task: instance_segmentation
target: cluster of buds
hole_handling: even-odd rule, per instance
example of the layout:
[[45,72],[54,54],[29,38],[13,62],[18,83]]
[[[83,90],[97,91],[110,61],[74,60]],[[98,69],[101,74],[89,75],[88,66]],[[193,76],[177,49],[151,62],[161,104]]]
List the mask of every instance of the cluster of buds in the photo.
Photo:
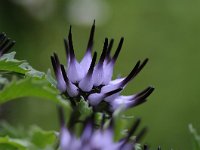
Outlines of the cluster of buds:
[[63,150],[123,150],[136,150],[137,144],[146,132],[146,128],[141,129],[141,131],[136,135],[134,135],[140,123],[140,119],[136,119],[130,130],[129,129],[126,135],[126,136],[118,141],[114,141],[114,119],[109,120],[109,125],[105,126],[105,116],[104,114],[101,123],[98,125],[95,120],[95,116],[94,112],[93,115],[87,118],[83,123],[83,130],[81,135],[78,139],[74,133],[73,134],[76,123],[74,119],[73,112],[71,118],[69,121],[68,127],[67,129],[63,116],[64,115],[60,113],[62,122],[61,121],[60,142],[60,149]]

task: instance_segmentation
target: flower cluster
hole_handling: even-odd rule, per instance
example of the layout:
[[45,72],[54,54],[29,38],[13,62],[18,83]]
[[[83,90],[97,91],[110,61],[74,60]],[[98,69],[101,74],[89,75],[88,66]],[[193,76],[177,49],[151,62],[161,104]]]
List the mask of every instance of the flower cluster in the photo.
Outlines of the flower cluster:
[[83,131],[79,139],[73,133],[73,127],[75,126],[75,122],[70,120],[71,123],[70,123],[68,128],[66,128],[64,123],[63,122],[60,134],[60,149],[63,150],[123,150],[135,150],[137,143],[145,133],[146,132],[146,128],[144,128],[139,132],[137,136],[133,136],[135,133],[140,123],[140,119],[137,119],[125,137],[118,141],[114,141],[114,134],[113,132],[114,122],[115,121],[111,120],[109,126],[106,128],[104,127],[105,123],[104,124],[105,119],[101,119],[103,120],[99,128],[100,129],[96,129],[95,119],[94,118],[94,113],[93,116],[89,117],[84,123]]
[[15,42],[16,41],[13,41],[9,38],[7,37],[5,33],[0,33],[0,57],[7,52],[14,46]]
[[127,77],[118,78],[112,81],[112,78],[114,66],[121,50],[123,44],[124,38],[122,37],[115,52],[113,56],[111,56],[111,51],[113,44],[114,40],[112,39],[109,41],[106,37],[104,44],[102,52],[100,58],[98,62],[96,62],[97,56],[97,52],[94,52],[92,57],[93,42],[95,29],[95,21],[92,27],[89,39],[87,48],[84,57],[79,63],[76,58],[73,46],[72,37],[71,26],[70,28],[68,38],[64,40],[66,50],[67,58],[67,66],[61,65],[58,58],[56,52],[51,58],[52,63],[56,77],[57,81],[57,88],[70,99],[72,104],[76,106],[76,100],[82,96],[86,102],[87,101],[91,107],[92,106],[94,110],[112,112],[119,108],[119,107],[128,108],[135,106],[146,101],[146,99],[153,91],[154,89],[151,85],[142,91],[133,95],[127,96],[120,95],[121,91],[125,88],[128,83],[135,78],[137,74],[141,71],[148,61],[146,58],[143,62],[138,61],[132,70]]

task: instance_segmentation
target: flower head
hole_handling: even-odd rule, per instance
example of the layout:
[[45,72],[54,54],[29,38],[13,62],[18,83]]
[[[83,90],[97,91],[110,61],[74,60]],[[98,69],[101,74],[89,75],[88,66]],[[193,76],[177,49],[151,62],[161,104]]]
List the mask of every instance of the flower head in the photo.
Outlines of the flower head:
[[146,128],[144,128],[140,131],[138,135],[133,137],[140,123],[140,119],[137,119],[133,125],[131,129],[130,129],[125,137],[118,141],[114,141],[114,133],[113,129],[114,125],[114,121],[112,120],[107,128],[103,128],[104,122],[103,123],[104,119],[102,121],[101,125],[99,129],[97,129],[94,119],[94,117],[89,117],[85,122],[81,136],[78,139],[73,133],[73,128],[75,125],[73,121],[71,123],[69,128],[66,128],[63,123],[60,133],[60,149],[63,150],[123,150],[135,150],[137,143],[135,143],[139,141],[146,131]]
[[124,40],[123,36],[120,40],[117,48],[113,56],[111,56],[111,51],[113,44],[114,40],[112,39],[109,41],[106,37],[105,39],[102,52],[99,60],[97,63],[97,52],[94,53],[92,57],[93,42],[95,29],[95,21],[92,27],[86,51],[84,56],[82,60],[78,62],[75,56],[72,39],[72,32],[70,27],[68,38],[64,40],[67,57],[67,66],[65,67],[60,64],[57,54],[55,52],[51,59],[52,63],[56,77],[57,81],[57,87],[60,91],[71,99],[71,101],[75,101],[79,97],[83,97],[85,101],[88,101],[89,105],[93,107],[95,111],[96,110],[101,111],[107,111],[112,112],[120,107],[129,108],[137,105],[146,101],[146,98],[153,92],[154,88],[150,86],[140,92],[130,96],[126,96],[120,95],[121,91],[125,88],[128,83],[135,78],[137,74],[141,71],[148,61],[146,58],[143,62],[138,61],[131,71],[127,77],[118,78],[112,81],[112,77],[115,64],[123,45]]
[[16,41],[13,41],[9,38],[7,37],[5,33],[0,33],[0,57],[5,53],[7,52],[14,46],[15,42]]

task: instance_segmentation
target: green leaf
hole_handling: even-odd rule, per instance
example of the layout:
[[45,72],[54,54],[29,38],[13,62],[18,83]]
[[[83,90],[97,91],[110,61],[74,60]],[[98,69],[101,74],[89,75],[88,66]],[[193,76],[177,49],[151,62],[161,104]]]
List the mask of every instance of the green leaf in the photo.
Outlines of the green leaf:
[[51,147],[55,146],[56,140],[57,142],[57,137],[56,132],[52,131],[45,131],[40,128],[36,126],[34,126],[33,128],[32,126],[31,133],[31,142],[38,147],[43,149],[48,146],[52,146]]
[[189,130],[191,134],[193,137],[194,150],[200,150],[200,136],[197,132],[196,129],[191,125],[193,124],[189,124],[188,128],[189,126]]
[[18,128],[12,126],[6,122],[5,121],[1,121],[0,124],[0,137],[8,136],[14,138],[24,137],[26,135],[26,131],[25,133],[24,128],[20,127],[16,127]]
[[46,131],[36,126],[33,126],[28,129],[28,131],[21,127],[14,127],[9,124],[5,122],[0,122],[0,149],[5,150],[55,150],[58,140],[58,133],[54,131]]
[[52,86],[56,87],[57,81],[52,77],[51,70],[49,68],[46,75],[47,82],[48,80],[49,84],[50,82]]
[[8,79],[1,76],[3,75],[0,75],[0,76],[0,85],[4,85],[8,83]]
[[81,115],[80,118],[85,118],[89,116],[90,116],[90,115],[92,112],[92,108],[90,107],[89,106],[88,102],[85,101],[84,98],[81,98],[79,102],[77,102],[77,107],[76,107],[80,114]]
[[3,137],[0,137],[0,149],[4,148],[4,150],[10,150],[11,148],[15,149],[14,148],[18,150],[28,150],[28,148],[27,148],[29,144],[26,140],[16,139],[11,138],[7,136]]
[[1,57],[0,58],[0,71],[4,71],[13,72],[20,74],[26,75],[29,76],[42,78],[45,74],[42,72],[38,71],[34,69],[24,60],[18,60],[14,58],[16,53],[17,52],[10,52],[12,53],[5,54]]
[[119,111],[115,111],[113,115],[113,117],[115,122],[115,126],[114,130],[115,132],[115,140],[117,141],[126,136],[128,131],[128,128],[129,130],[131,126],[134,119],[134,116],[129,116],[124,113],[126,112],[122,112],[120,108]]
[[12,81],[10,84],[6,85],[2,91],[0,91],[0,104],[10,101],[14,99],[25,97],[35,97],[43,99],[52,101],[56,103],[66,107],[69,108],[68,102],[62,98],[59,94],[58,90],[54,87],[50,85],[48,81],[44,78],[44,79],[35,78],[31,77],[33,78],[27,78],[16,81]]

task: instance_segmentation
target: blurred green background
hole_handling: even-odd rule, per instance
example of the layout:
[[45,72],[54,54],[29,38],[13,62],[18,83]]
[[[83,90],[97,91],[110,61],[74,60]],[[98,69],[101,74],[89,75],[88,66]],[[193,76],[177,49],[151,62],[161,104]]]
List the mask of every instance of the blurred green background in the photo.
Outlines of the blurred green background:
[[[124,93],[131,94],[144,88],[148,85],[154,85],[156,89],[154,93],[149,97],[149,101],[143,105],[130,110],[126,113],[141,117],[144,125],[148,126],[149,131],[143,142],[149,143],[154,150],[157,145],[161,145],[164,149],[168,149],[172,148],[176,150],[191,149],[191,140],[187,124],[192,123],[200,132],[200,108],[199,110],[200,100],[199,84],[200,70],[199,66],[200,60],[200,1],[198,0],[130,0],[123,1],[117,0],[16,0],[2,0],[0,3],[0,31],[6,32],[8,36],[18,41],[14,49],[17,53],[17,58],[28,60],[37,70],[46,71],[51,67],[50,56],[55,50],[58,54],[64,64],[65,62],[65,55],[63,43],[63,38],[67,36],[69,25],[73,25],[73,37],[76,54],[79,59],[83,56],[87,43],[90,28],[95,18],[97,26],[95,37],[95,50],[101,51],[104,39],[106,37],[115,39],[115,48],[121,36],[125,36],[125,42],[120,56],[115,69],[115,78],[118,74],[127,75],[135,64],[137,60],[148,57],[150,61],[149,63],[133,82],[131,82]],[[58,128],[56,109],[55,104],[45,101],[40,101],[34,98],[26,98],[20,101],[12,101],[5,105],[1,109],[1,119],[5,119],[15,125],[19,125],[28,126],[32,124],[37,124],[46,129],[54,129]]]

